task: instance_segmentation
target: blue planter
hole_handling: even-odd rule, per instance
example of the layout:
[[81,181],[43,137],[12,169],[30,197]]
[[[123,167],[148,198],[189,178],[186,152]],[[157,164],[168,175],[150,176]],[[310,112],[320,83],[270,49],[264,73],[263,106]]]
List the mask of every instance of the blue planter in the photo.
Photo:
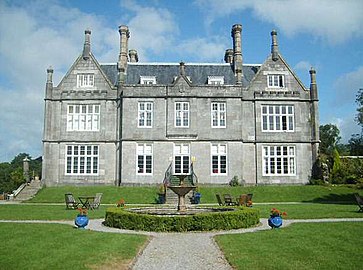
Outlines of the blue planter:
[[88,225],[89,221],[89,219],[87,215],[77,215],[76,219],[75,220],[75,224],[78,228],[83,229]]
[[268,223],[271,228],[278,228],[282,226],[282,220],[281,216],[270,216],[269,220],[268,218]]
[[200,203],[201,195],[199,192],[196,192],[194,196],[194,204],[199,204]]

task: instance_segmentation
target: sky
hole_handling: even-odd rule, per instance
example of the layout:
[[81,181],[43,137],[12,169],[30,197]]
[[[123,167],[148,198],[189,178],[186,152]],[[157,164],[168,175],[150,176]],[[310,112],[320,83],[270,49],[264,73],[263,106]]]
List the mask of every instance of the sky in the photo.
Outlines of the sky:
[[278,33],[279,52],[295,72],[307,88],[310,83],[309,70],[312,66],[316,69],[319,94],[320,125],[331,123],[338,126],[341,132],[342,142],[347,142],[353,133],[359,133],[360,129],[355,121],[357,105],[355,100],[358,89],[363,88],[363,0],[179,0],[113,0],[103,1],[81,0],[0,0],[0,162],[10,161],[19,153],[28,153],[34,158],[42,156],[42,144],[46,69],[51,65],[54,70],[53,85],[57,85],[76,59],[82,52],[84,40],[84,29],[91,29],[91,49],[99,63],[116,63],[119,52],[119,39],[118,26],[122,24],[127,25],[130,31],[129,49],[137,49],[140,62],[203,62],[222,63],[226,48],[232,48],[231,28],[234,23],[242,24],[242,51],[244,64],[262,64],[270,54],[271,38],[270,33],[274,28]]

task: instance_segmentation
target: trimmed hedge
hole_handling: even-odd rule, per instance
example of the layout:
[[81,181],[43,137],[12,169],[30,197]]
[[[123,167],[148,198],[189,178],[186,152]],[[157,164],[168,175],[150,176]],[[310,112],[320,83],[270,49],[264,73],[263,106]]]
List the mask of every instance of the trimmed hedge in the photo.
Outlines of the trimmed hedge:
[[167,232],[203,231],[222,230],[227,230],[252,227],[259,223],[259,210],[250,208],[237,208],[233,211],[213,212],[181,216],[162,216],[143,214],[139,214],[115,207],[115,208],[107,208],[104,224],[106,226],[124,229],[148,231]]

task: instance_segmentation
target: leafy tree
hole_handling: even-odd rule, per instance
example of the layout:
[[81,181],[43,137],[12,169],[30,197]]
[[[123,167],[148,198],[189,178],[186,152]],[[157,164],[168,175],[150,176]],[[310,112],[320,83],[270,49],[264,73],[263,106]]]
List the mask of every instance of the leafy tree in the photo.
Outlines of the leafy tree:
[[325,124],[327,125],[322,125],[319,127],[320,135],[320,140],[321,142],[319,148],[320,148],[320,152],[324,154],[331,154],[333,150],[334,149],[341,138],[340,136],[340,132],[337,126],[333,124]]
[[356,102],[358,105],[356,119],[357,123],[363,128],[363,88],[359,89],[357,94],[356,97]]
[[362,133],[360,134],[354,134],[352,135],[350,140],[349,141],[350,155],[359,156],[363,156],[363,135]]

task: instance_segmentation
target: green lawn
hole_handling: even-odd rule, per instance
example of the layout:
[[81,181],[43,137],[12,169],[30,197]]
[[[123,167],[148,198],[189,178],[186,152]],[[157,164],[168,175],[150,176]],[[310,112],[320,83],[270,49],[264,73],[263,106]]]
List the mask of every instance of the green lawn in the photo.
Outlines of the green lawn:
[[[229,193],[236,197],[244,193],[253,193],[253,201],[256,202],[349,202],[354,202],[353,193],[358,192],[363,195],[363,190],[358,190],[353,187],[341,186],[315,186],[311,185],[299,186],[256,186],[244,187],[240,186],[236,187],[224,186],[219,187],[213,186],[205,186],[203,185],[199,187],[202,195],[201,203],[217,203],[215,194],[220,194]],[[72,192],[76,198],[83,195],[93,195],[100,192],[103,193],[102,203],[115,204],[120,198],[124,198],[127,203],[136,204],[152,204],[156,202],[158,186],[148,187],[136,187],[124,186],[120,187],[110,186],[94,186],[84,187],[67,186],[63,187],[48,187],[41,190],[30,202],[51,202],[64,203],[64,194],[68,192]]]
[[363,222],[345,222],[343,223],[323,223],[315,224],[311,223],[297,224],[293,224],[286,228],[235,235],[224,235],[216,236],[216,240],[218,244],[222,249],[227,259],[235,269],[303,269],[325,269],[329,270],[334,269],[348,269],[353,270],[362,268],[363,240]]
[[[76,229],[66,225],[52,224],[32,224],[0,223],[0,232],[2,243],[0,246],[0,269],[16,270],[21,269],[98,269],[102,266],[108,269],[127,269],[126,265],[134,258],[141,247],[145,244],[147,237],[140,235],[135,235],[95,232],[93,231]],[[126,266],[123,268],[117,268],[122,265]]]

